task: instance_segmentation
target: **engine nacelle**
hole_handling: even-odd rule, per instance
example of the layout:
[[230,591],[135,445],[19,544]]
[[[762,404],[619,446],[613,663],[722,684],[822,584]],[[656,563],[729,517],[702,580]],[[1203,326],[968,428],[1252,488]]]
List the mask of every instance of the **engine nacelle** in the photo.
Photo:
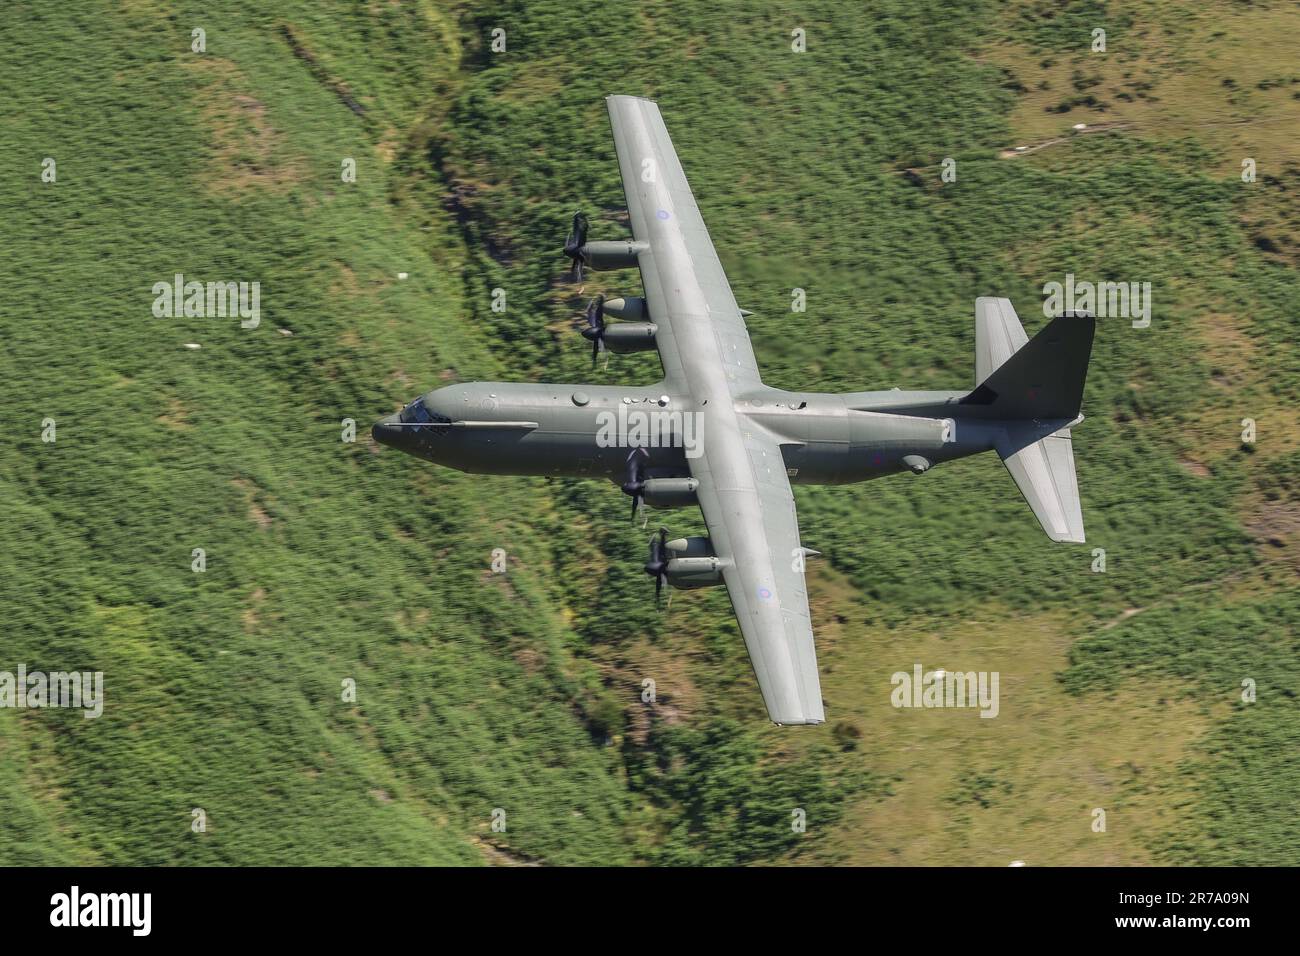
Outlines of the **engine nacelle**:
[[667,541],[665,545],[666,550],[670,553],[672,558],[696,557],[713,557],[715,553],[710,540],[707,536],[690,536]]
[[650,247],[647,242],[623,241],[595,241],[585,243],[579,250],[584,260],[593,270],[606,270],[635,267],[638,263],[637,256]]
[[721,560],[714,556],[701,556],[697,557],[676,557],[668,561],[666,568],[666,576],[669,584],[675,588],[688,589],[716,586],[723,583]]
[[619,297],[606,300],[603,306],[605,314],[629,322],[639,322],[648,320],[649,316],[645,298],[639,297]]
[[[667,508],[686,507],[697,503],[697,492],[699,480],[689,478],[656,478],[648,479],[643,482],[642,498],[645,504],[658,508]],[[668,549],[673,550],[672,544],[668,544]]]
[[603,340],[607,349],[616,353],[628,353],[655,349],[655,337],[658,327],[653,323],[646,323],[619,323],[606,326],[603,333]]

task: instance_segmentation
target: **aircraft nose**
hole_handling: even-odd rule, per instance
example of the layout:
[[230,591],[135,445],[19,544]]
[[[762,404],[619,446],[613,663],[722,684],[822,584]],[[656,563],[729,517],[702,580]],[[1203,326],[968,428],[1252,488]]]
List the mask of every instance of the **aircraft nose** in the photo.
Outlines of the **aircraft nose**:
[[392,414],[376,422],[372,428],[372,437],[380,444],[393,447],[399,446],[403,431],[398,414]]

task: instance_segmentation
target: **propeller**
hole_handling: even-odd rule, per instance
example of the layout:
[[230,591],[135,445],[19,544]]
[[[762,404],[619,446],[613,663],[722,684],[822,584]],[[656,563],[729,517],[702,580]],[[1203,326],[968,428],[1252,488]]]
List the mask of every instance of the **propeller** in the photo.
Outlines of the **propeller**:
[[667,569],[669,558],[666,546],[667,534],[667,528],[661,527],[658,532],[649,539],[649,559],[644,566],[645,572],[655,578],[656,584],[655,596],[657,607],[660,601],[663,585],[667,578]]
[[572,260],[570,275],[571,279],[578,282],[582,281],[583,247],[587,241],[588,223],[587,217],[581,212],[576,212],[573,217],[571,229],[565,242],[563,250],[564,255]]
[[592,362],[594,367],[597,361],[599,353],[605,351],[604,338],[605,331],[604,310],[605,296],[597,295],[587,306],[585,318],[586,326],[580,329],[581,335],[587,340],[592,342]]
[[650,456],[644,447],[635,447],[627,458],[627,476],[625,481],[621,486],[621,491],[633,497],[632,518],[634,522],[638,511],[642,504],[644,488],[643,471],[644,462]]

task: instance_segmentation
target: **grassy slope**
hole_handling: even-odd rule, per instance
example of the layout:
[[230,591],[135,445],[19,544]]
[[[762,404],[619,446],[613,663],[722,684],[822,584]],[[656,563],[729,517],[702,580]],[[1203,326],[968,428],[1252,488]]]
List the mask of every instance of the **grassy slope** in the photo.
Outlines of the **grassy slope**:
[[[5,503],[4,606],[11,609],[5,661],[105,670],[109,705],[99,721],[58,713],[1,714],[6,812],[0,858],[24,859],[31,829],[58,834],[46,858],[106,862],[474,862],[482,857],[466,839],[503,806],[518,852],[567,862],[625,859],[618,815],[624,799],[608,753],[593,746],[571,698],[581,699],[585,670],[570,655],[554,606],[525,566],[505,584],[483,580],[490,552],[514,528],[536,541],[548,508],[515,485],[487,502],[470,480],[424,473],[370,448],[365,426],[444,366],[493,373],[497,367],[464,330],[454,240],[443,225],[409,213],[375,140],[414,121],[406,103],[373,107],[369,130],[291,54],[272,21],[235,8],[228,17],[160,14],[31,10],[13,18],[0,69],[15,100],[4,191],[7,301],[19,305],[0,374],[14,439],[0,475]],[[230,319],[155,320],[149,286],[179,270],[198,278],[256,279],[262,283],[262,326],[246,333]],[[368,52],[355,26],[334,54],[360,71],[348,80],[369,91],[413,83],[364,72]],[[40,48],[60,78],[56,93],[22,80],[29,49]],[[387,46],[436,25],[410,14],[393,23]],[[190,24],[206,24],[209,52],[202,60],[188,53]],[[44,154],[58,158],[59,183],[43,187],[34,175]],[[339,183],[341,157],[359,158],[358,184]],[[362,422],[361,441],[340,442],[343,417]],[[42,417],[59,420],[57,444],[39,442]],[[190,834],[191,807],[208,811],[208,833]],[[207,573],[190,572],[193,547],[207,549]],[[357,680],[357,704],[341,703],[341,680]],[[425,65],[431,80],[455,59]]]
[[[1141,862],[1152,859],[1295,862],[1295,700],[1297,504],[1285,415],[1300,382],[1287,331],[1296,290],[1292,209],[1238,183],[1219,127],[1152,125],[1161,84],[1220,68],[1194,54],[1207,25],[1163,3],[1121,16],[1094,4],[955,11],[948,5],[824,3],[799,16],[748,1],[727,8],[692,1],[578,8],[554,2],[506,3],[488,15],[434,5],[283,5],[274,17],[238,3],[62,13],[26,11],[0,61],[13,102],[0,200],[9,217],[3,280],[14,320],[0,381],[16,440],[0,464],[7,536],[0,577],[11,626],[5,662],[104,668],[112,705],[99,722],[57,712],[0,715],[0,856],[54,862],[472,862],[477,838],[547,861],[742,862],[782,858],[887,862]],[[722,593],[679,594],[665,622],[651,612],[624,500],[606,485],[470,478],[373,453],[363,424],[443,376],[579,379],[592,375],[566,319],[580,302],[558,278],[556,247],[573,207],[587,207],[599,236],[620,236],[621,193],[601,97],[612,90],[657,96],[742,305],[768,381],[810,387],[958,386],[970,378],[972,298],[1009,294],[1031,330],[1041,321],[1040,284],[1065,274],[1152,281],[1158,302],[1150,330],[1103,324],[1076,446],[1091,542],[1108,549],[1109,573],[1090,574],[1088,549],[1049,548],[996,461],[967,461],[924,478],[797,492],[805,539],[828,556],[811,574],[831,725],[795,735],[768,727]],[[893,711],[887,675],[916,661],[1003,672],[1003,716]],[[246,333],[231,319],[154,320],[149,285],[174,273],[263,282],[263,327]],[[1082,137],[1009,162],[998,149],[1066,128],[1076,116],[1040,113],[1078,92],[1077,71],[1109,111],[1139,125],[1121,136]],[[1213,114],[1295,118],[1271,85],[1252,100],[1197,105]],[[1096,85],[1081,39],[1100,20],[1113,53]],[[26,83],[26,49],[42,49],[60,77],[55,89]],[[653,357],[622,357],[597,379],[649,381]],[[1122,60],[1137,47],[1151,87],[1125,101]],[[1236,448],[1237,420],[1253,413],[1264,437],[1254,455]],[[1259,681],[1260,703],[1232,708],[1243,675]],[[513,559],[505,580],[484,575],[495,546]],[[634,288],[635,276],[600,275],[587,291]],[[59,158],[59,184],[38,183],[42,156]],[[340,157],[359,158],[359,183],[338,182]],[[789,834],[790,807],[808,810],[808,836]],[[208,29],[207,55],[187,53],[193,25]],[[337,440],[344,416],[363,423],[356,445]],[[509,834],[486,832],[494,806],[508,810]],[[492,27],[507,28],[508,53],[485,50]],[[192,806],[209,811],[209,833],[188,832]],[[788,52],[792,27],[808,29],[809,53]],[[338,702],[342,678],[358,679],[358,705]],[[808,289],[809,312],[789,313],[791,287]],[[44,416],[59,419],[58,444],[38,441]],[[657,680],[659,705],[639,704],[642,678]],[[1093,806],[1109,809],[1104,838],[1088,829]],[[958,182],[939,184],[938,162],[957,158]],[[209,571],[189,571],[192,547],[208,549]],[[487,308],[494,287],[510,295],[505,316]],[[676,531],[699,525],[686,512],[667,516]],[[1228,38],[1262,25],[1228,18]]]
[[[1164,4],[1130,17],[1095,6],[1022,5],[994,16],[905,4],[874,4],[871,17],[832,3],[795,18],[758,3],[730,5],[724,22],[704,2],[582,12],[581,26],[558,4],[528,4],[475,21],[472,37],[508,24],[513,53],[480,53],[456,107],[442,166],[467,198],[470,249],[488,248],[468,274],[471,287],[523,290],[540,322],[478,313],[495,334],[496,351],[522,375],[570,379],[583,374],[584,354],[558,330],[579,300],[555,282],[554,245],[573,206],[602,211],[597,235],[622,235],[620,194],[599,96],[612,89],[658,97],[749,322],[767,379],[778,385],[954,387],[970,376],[971,299],[994,292],[1011,296],[1031,329],[1041,322],[1041,283],[1066,274],[1153,282],[1157,306],[1150,330],[1107,321],[1098,338],[1078,450],[1091,542],[1108,550],[1108,574],[1091,574],[1089,549],[1049,548],[995,461],[971,461],[927,476],[924,492],[903,478],[866,487],[798,490],[804,537],[830,559],[812,580],[833,725],[806,734],[764,733],[771,753],[837,745],[847,749],[822,766],[870,770],[890,781],[850,804],[847,824],[813,856],[868,861],[1072,862],[1142,862],[1169,852],[1186,859],[1295,859],[1298,839],[1278,800],[1242,798],[1213,836],[1201,820],[1239,786],[1223,741],[1255,749],[1228,711],[1245,669],[1271,676],[1251,718],[1285,735],[1296,712],[1273,663],[1294,656],[1295,616],[1283,608],[1254,643],[1179,620],[1132,646],[1141,618],[1109,626],[1127,612],[1175,603],[1220,609],[1219,629],[1290,592],[1292,574],[1242,517],[1260,482],[1259,465],[1292,445],[1285,413],[1300,383],[1286,343],[1295,272],[1266,254],[1243,217],[1255,200],[1220,154],[1222,142],[1198,131],[1139,128],[1124,136],[1082,137],[1014,162],[997,155],[1021,140],[1019,79],[998,62],[1086,61],[1091,25],[1106,24],[1114,56],[1141,60],[1153,37],[1185,59],[1195,50],[1199,22],[1163,38],[1186,18]],[[597,607],[592,588],[575,593],[576,622],[631,703],[639,675],[653,674],[677,715],[696,722],[718,713],[755,723],[761,716],[721,594],[680,597],[665,629],[643,636],[617,561],[636,558],[627,533],[595,520],[592,525],[612,563]],[[887,705],[888,674],[913,662],[1001,670],[1012,689],[1002,719],[966,727],[959,716],[899,714]],[[1231,382],[1230,356],[1207,350],[1206,332],[1227,327],[1245,338],[1249,381]],[[1237,449],[1238,419],[1252,413],[1273,426],[1253,456]],[[649,379],[653,359],[614,359],[608,379]],[[1282,749],[1262,749],[1272,785],[1295,788]],[[1295,115],[1294,101],[1240,106],[1272,123]],[[557,567],[558,576],[587,582],[585,548]],[[596,276],[587,292],[621,290],[634,276]],[[628,751],[635,754],[648,719],[632,706]],[[791,27],[809,30],[809,54],[787,52]],[[789,313],[791,287],[809,290],[808,314]],[[563,497],[580,522],[591,495],[570,490]],[[1091,809],[1109,809],[1107,836],[1091,833]],[[939,183],[939,162],[958,159],[958,183]],[[1190,645],[1196,680],[1168,652]],[[687,514],[670,516],[675,531],[697,527]],[[996,800],[971,794],[998,780]],[[1066,130],[1076,117],[1055,114],[1054,131]],[[1111,648],[1133,646],[1134,660],[1116,659]],[[1294,557],[1294,536],[1273,547]],[[612,621],[638,622],[614,638]],[[1257,14],[1285,24],[1283,8]]]

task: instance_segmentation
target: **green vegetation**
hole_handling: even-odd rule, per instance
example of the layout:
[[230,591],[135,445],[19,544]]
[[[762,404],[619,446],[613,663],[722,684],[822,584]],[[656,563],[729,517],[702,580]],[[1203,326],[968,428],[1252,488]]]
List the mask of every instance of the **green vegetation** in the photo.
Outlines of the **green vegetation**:
[[[1295,663],[1300,647],[1300,355],[1292,344],[1300,244],[1293,131],[1300,109],[1293,65],[1240,49],[1298,27],[1286,4],[978,4],[818,2],[805,14],[754,0],[625,4],[221,2],[17,4],[0,39],[4,326],[0,390],[11,442],[0,459],[0,597],[7,614],[0,668],[104,670],[105,714],[0,710],[0,863],[216,864],[946,862],[1006,861],[1127,862],[1288,863],[1300,860]],[[617,357],[594,373],[570,323],[581,302],[558,251],[574,208],[587,209],[596,239],[624,236],[623,199],[602,97],[613,91],[657,97],[772,385],[837,390],[969,383],[976,295],[1010,295],[1031,333],[1042,322],[1042,283],[1066,276],[1152,283],[1152,327],[1101,323],[1076,445],[1089,548],[1050,547],[996,460],[963,461],[918,479],[796,491],[805,541],[828,556],[810,573],[830,723],[798,733],[769,727],[724,593],[694,591],[656,615],[625,498],[607,484],[474,477],[421,465],[370,443],[370,421],[449,379],[653,380],[654,356]],[[998,721],[891,710],[888,673],[939,660],[1003,673],[1007,697]],[[244,331],[236,318],[154,318],[152,285],[174,275],[261,283],[261,326]],[[591,276],[584,294],[637,290],[629,273]],[[1116,807],[1107,835],[1088,830],[1092,806]],[[1069,136],[1073,123],[1116,122],[1113,133]],[[696,513],[668,513],[674,531],[703,530]],[[1054,138],[1062,142],[1011,159],[1002,150]],[[1242,184],[1240,156],[1258,159],[1260,182]],[[509,574],[488,574],[493,548],[508,552]],[[1108,29],[1108,53],[1088,51],[1094,25]],[[808,312],[791,313],[791,288],[807,289]],[[1259,442],[1241,446],[1245,417],[1258,420]],[[1107,550],[1107,573],[1090,572],[1092,546]],[[807,30],[808,53],[790,52],[793,28]],[[57,183],[41,182],[43,158],[57,160]],[[207,832],[191,833],[191,809],[206,811]],[[488,49],[495,27],[506,29],[507,52]],[[946,157],[957,159],[957,182],[939,180]],[[505,314],[489,309],[494,288],[508,292]],[[1029,848],[988,833],[1024,832]]]

